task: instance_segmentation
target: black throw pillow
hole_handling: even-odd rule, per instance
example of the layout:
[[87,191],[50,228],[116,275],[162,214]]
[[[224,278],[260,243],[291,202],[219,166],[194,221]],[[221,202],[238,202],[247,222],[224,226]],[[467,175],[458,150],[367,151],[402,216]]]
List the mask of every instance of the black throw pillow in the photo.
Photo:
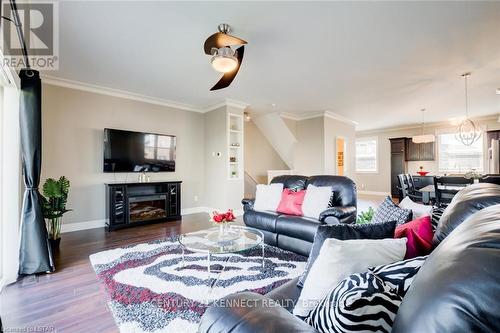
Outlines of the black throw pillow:
[[299,279],[297,286],[302,287],[307,277],[309,271],[320,252],[320,250],[325,240],[329,238],[334,238],[340,240],[363,239],[378,239],[393,238],[396,225],[396,221],[388,221],[390,222],[379,223],[355,224],[320,225],[317,230],[312,247],[304,272]]

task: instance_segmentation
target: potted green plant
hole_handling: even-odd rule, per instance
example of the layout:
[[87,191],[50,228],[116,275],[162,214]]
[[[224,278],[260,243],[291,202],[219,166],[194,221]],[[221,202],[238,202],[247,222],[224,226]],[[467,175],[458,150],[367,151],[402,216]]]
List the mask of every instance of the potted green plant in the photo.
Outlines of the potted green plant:
[[57,249],[60,243],[61,221],[63,215],[70,210],[66,209],[66,205],[70,186],[70,181],[63,176],[56,180],[50,177],[46,180],[43,186],[42,206],[44,217],[46,220],[48,232],[49,240],[53,249]]

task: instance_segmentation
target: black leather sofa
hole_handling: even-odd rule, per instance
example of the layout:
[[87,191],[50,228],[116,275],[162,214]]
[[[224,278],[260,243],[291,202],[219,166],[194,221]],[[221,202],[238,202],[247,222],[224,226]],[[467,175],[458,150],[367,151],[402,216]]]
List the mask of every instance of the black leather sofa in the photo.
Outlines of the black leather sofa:
[[[401,304],[396,317],[392,332],[397,333],[435,333],[498,332],[500,328],[500,186],[493,184],[476,184],[462,190],[446,209],[438,224],[436,242],[437,246],[420,269]],[[199,329],[200,333],[242,333],[315,332],[317,331],[290,313],[300,293],[300,289],[296,284],[298,279],[294,279],[265,295],[247,292],[238,293],[224,297],[235,306],[225,307],[210,306],[202,317]]]
[[315,234],[318,227],[321,223],[335,224],[336,223],[354,223],[356,219],[357,200],[355,183],[351,179],[341,176],[314,176],[310,177],[295,175],[286,175],[273,178],[272,183],[282,183],[285,188],[296,190],[306,189],[309,184],[316,186],[331,186],[332,190],[332,194],[331,207],[321,213],[319,219],[288,215],[267,211],[256,211],[253,209],[254,199],[243,199],[242,203],[244,210],[243,221],[248,226],[258,229],[263,232],[266,244],[271,245],[303,255],[308,256],[311,249]]

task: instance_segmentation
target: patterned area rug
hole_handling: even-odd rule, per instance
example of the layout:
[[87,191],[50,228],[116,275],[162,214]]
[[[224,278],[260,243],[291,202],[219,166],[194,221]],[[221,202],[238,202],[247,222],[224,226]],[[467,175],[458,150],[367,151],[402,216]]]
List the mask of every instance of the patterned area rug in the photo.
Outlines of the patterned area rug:
[[244,291],[251,291],[264,294],[301,274],[305,266],[305,257],[270,246],[265,247],[265,268],[262,270],[261,247],[236,254],[211,256],[211,270],[222,270],[221,272],[208,274],[206,255],[186,251],[185,268],[181,265],[181,248],[176,239],[140,244],[125,248],[119,248],[97,253],[90,256],[91,263],[99,279],[104,285],[109,297],[109,306],[121,332],[156,332],[196,332],[200,318],[210,303],[229,294]]

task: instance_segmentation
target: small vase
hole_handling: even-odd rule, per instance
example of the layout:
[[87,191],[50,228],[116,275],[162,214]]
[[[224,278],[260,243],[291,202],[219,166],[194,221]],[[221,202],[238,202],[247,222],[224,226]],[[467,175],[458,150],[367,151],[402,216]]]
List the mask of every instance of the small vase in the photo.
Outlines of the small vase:
[[219,240],[224,240],[226,235],[227,227],[227,223],[223,222],[219,223]]

